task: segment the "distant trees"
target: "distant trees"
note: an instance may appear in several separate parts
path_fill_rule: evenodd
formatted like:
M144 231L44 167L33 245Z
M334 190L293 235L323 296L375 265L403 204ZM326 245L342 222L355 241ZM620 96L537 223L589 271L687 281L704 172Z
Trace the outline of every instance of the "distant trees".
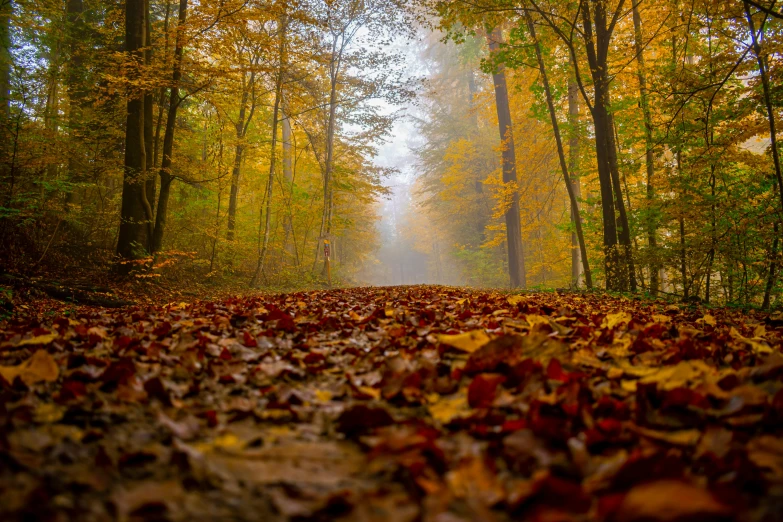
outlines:
M609 290L646 292L689 299L774 306L780 295L780 217L783 213L777 131L783 102L776 94L771 79L779 72L780 12L762 3L739 0L720 2L645 0L578 1L528 0L524 1L424 2L442 30L465 49L475 48L471 35L500 30L509 44L483 52L488 62L505 64L513 104L530 107L514 117L515 130L530 118L549 123L550 150L557 150L564 189L571 174L580 181L583 197L553 189L545 199L563 197L571 208L576 201L583 226L584 250L597 279ZM541 191L525 192L526 181L541 186L535 163L523 155L516 160L525 262L533 261L541 240L537 230L526 231L526 213L543 213ZM464 165L466 175L492 178L492 168ZM575 232L577 221L551 216L552 225ZM434 137L439 116L431 111L422 129ZM546 257L557 260L565 234L549 245ZM587 112L574 112L576 92ZM421 160L435 166L436 157L428 152ZM488 242L472 247L489 254ZM424 188L431 193L436 185L430 178ZM490 86L483 81L477 92L489 92ZM568 130L568 151L560 128ZM485 231L499 225L488 221ZM456 250L454 256L470 259ZM558 279L566 274L557 268Z
M399 58L384 50L384 44L407 27L402 21L407 11L385 2L299 0L295 2L146 0L107 3L96 0L40 1L17 4L0 3L0 100L2 107L0 234L8 246L3 263L23 268L31 258L76 259L89 255L107 262L116 252L119 272L158 270L169 255L187 254L208 277L234 273L267 283L308 279L325 227L340 245L338 274L351 275L374 244L371 214L376 197L382 193L382 171L370 163L375 143L387 133L394 116L383 114L371 100L381 97L394 102L409 99L412 92L403 77ZM350 40L333 40L347 30Z

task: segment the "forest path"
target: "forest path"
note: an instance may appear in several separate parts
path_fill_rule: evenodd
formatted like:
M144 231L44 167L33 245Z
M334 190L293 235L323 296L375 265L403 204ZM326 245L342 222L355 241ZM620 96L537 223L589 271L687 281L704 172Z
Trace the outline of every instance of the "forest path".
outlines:
M44 321L8 321L0 326L0 519L5 520L343 520L347 521L598 520L783 520L783 315L714 310L593 295L539 293L522 295L432 286L317 291L115 310L83 308L77 316Z

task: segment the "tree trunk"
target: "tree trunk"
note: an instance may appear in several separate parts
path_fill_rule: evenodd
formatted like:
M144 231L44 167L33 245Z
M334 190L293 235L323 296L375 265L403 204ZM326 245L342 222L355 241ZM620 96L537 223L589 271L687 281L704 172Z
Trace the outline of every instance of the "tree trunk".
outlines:
M181 101L179 95L179 84L181 80L183 48L184 44L183 37L183 32L186 21L188 0L180 0L179 5L177 33L172 68L172 85L170 91L169 104L162 150L163 155L159 174L161 182L151 249L153 253L160 251L166 226L168 203L171 184L174 180L171 170L177 110Z
M493 74L493 79L500 140L504 145L502 155L503 182L516 184L517 179L516 170L516 161L513 135L513 131L504 65L500 64L496 68ZM523 247L521 235L521 228L518 191L514 190L512 196L511 204L505 214L508 259L510 282L512 288L526 288L526 278ZM502 35L499 28L495 28L492 33L488 36L490 55L494 55L499 50L499 45L502 41Z
M14 148L12 144L13 126L11 119L10 103L11 91L11 72L13 65L13 59L10 52L11 38L11 18L13 14L13 0L0 0L0 182L8 185L7 194L3 197L4 204L10 204L13 197L15 180L13 152Z
M294 152L293 148L291 123L288 115L281 111L283 162L283 171L284 187L288 191L289 205L293 194L293 159ZM285 251L289 256L294 257L296 248L295 239L292 243L291 238L293 234L293 220L290 212L285 218L284 229L284 247Z
M568 86L569 124L570 129L569 142L569 170L572 175L571 180L574 194L578 202L581 195L580 179L573 174L578 170L580 149L578 129L579 114L578 97L578 87L574 79L570 77ZM579 288L582 276L587 273L582 264L582 259L586 259L586 254L581 254L581 242L575 229L571 236L572 270L572 284L573 288ZM571 223L575 225L578 214L574 214L572 207L571 209ZM589 286L592 289L592 280Z
M612 153L613 143L611 121L608 110L610 102L609 97L608 51L612 33L608 30L605 4L598 2L591 11L588 0L581 0L581 7L584 35L589 66L594 86L594 102L590 109L594 127L598 173L601 196L606 282L607 290L622 291L628 288L627 263L623 262L621 251L618 247L618 238L613 190L612 173L616 171L616 154ZM622 0L616 9L621 9ZM593 23L596 29L594 39Z
M764 103L767 114L770 134L770 145L775 171L775 179L776 191L780 199L781 211L783 213L783 175L777 142L775 116L770 91L770 82L767 67L763 56L748 2L744 1L744 5L746 17L752 41L754 52L756 56L763 87ZM770 299L769 295L774 285L777 269L777 264L776 260L779 228L779 219L775 219L773 250L770 256L770 266L763 304L764 308L768 308ZM763 33L763 24L761 29Z
M240 176L241 172L241 166L243 158L244 146L242 142L241 132L238 124L237 137L238 143L236 144L234 161L232 171L230 192L229 199L227 233L227 241L233 241L235 236L236 216ZM244 108L240 113L244 113Z
M570 202L572 218L574 222L578 243L579 253L575 256L577 260L581 258L587 288L592 289L592 280L579 211L577 195L568 168L551 90L546 69L532 18L527 10L525 13L528 29L530 33L535 47L535 51L543 85L552 126L557 148L559 161ZM578 266L575 271L574 285L578 284ZM572 101L571 91L569 87L569 109L571 109Z
M69 102L68 131L71 145L68 154L67 180L72 183L78 183L84 176L85 163L80 144L80 133L83 123L86 100L85 55L83 39L85 28L83 20L83 0L68 0L66 7L67 34L69 51L69 58L66 64L66 86ZM65 210L68 211L72 205L77 203L77 193L72 189L65 195Z
M12 57L10 52L11 42L11 18L13 15L13 0L0 0L0 116L3 126L2 131L7 131L10 127L10 83L12 64ZM4 142L1 146L5 147L5 139Z
M146 159L144 126L145 108L145 92L137 92L128 100L127 109L124 173L121 212L121 220L117 248L118 255L124 260L135 260L146 256L152 234L150 217L151 212L145 186L146 174ZM146 0L126 0L126 50L132 59L140 64L144 62L143 49L146 44L146 22L148 5ZM121 263L117 265L118 272L127 273L133 267L127 263Z
M609 113L609 131L608 135L609 141L607 145L610 157L610 166L612 178L612 182L615 198L615 207L617 211L618 225L618 235L621 251L621 255L624 260L623 271L623 289L626 289L625 285L629 282L631 291L635 292L637 289L629 222L624 201L617 157L618 145L615 138L616 132L613 114Z
M337 98L337 86L340 74L342 61L342 48L337 51L337 39L333 45L330 67L330 86L329 109L326 137L324 171L324 206L322 218L321 235L322 237L331 235L333 197L332 182L334 155L334 143L336 120ZM324 275L329 269L329 259L325 257L322 271Z
M660 284L659 277L660 264L657 260L657 233L656 220L653 214L654 192L653 179L655 170L654 159L654 146L652 134L652 122L647 85L646 68L644 54L639 6L640 0L634 0L632 6L632 13L634 26L635 48L637 63L637 76L639 84L639 91L644 123L645 136L646 196L648 206L647 211L647 221L646 225L648 238L649 256L648 268L650 273L650 281L649 288L650 294L654 296L658 294Z
M155 168L158 166L160 157L159 151L160 147L160 136L163 124L163 119L166 94L166 87L162 86L159 90L158 97L158 111L155 126L155 133L153 141L153 162L150 168ZM163 25L164 41L164 48L163 50L164 60L168 57L169 41L169 23L171 7L171 0L164 0L166 5Z
M287 17L283 14L280 21L279 67L276 80L272 122L270 162L269 173L266 190L266 206L263 224L263 245L259 257L256 269L249 286L254 287L257 283L260 275L263 271L269 245L273 189L277 155L276 151L277 145L277 135L282 93L283 75L286 64L285 55L286 48L285 35L287 27Z
M239 183L244 150L245 149L244 140L247 128L252 118L255 107L255 99L253 99L249 113L247 111L247 106L250 96L250 92L253 88L255 79L255 68L250 74L248 83L243 82L243 89L239 114L236 126L236 137L237 141L235 149L235 154L232 172L228 212L227 237L227 241L233 241L235 235L236 215L238 199ZM252 58L251 62L256 61Z

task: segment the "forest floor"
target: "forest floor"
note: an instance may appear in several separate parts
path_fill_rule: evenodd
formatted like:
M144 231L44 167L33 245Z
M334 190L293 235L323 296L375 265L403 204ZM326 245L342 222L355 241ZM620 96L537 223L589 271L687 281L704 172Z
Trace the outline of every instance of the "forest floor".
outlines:
M0 325L0 520L183 520L445 522L498 520L651 522L778 521L783 518L783 316L592 295L543 293L517 294L431 286L316 291L161 304L151 301L124 308L60 307L43 299L26 304Z

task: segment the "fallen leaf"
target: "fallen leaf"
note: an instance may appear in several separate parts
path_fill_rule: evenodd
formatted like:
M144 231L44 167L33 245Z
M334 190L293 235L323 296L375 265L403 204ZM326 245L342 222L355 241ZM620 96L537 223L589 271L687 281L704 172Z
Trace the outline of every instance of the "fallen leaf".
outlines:
M704 489L684 482L672 480L660 480L639 485L632 488L624 498L612 520L619 522L653 522L697 520L701 522L726 522L731 519L731 511L725 506L716 500L712 494Z
M438 336L438 341L443 344L450 346L464 352L470 353L474 352L489 342L491 340L483 330L475 330L461 334L449 335L442 334Z
M31 358L19 365L15 366L0 366L0 374L7 382L11 383L18 377L27 385L31 385L40 382L52 382L56 381L59 375L59 368L56 361L44 350L39 350L33 354Z
M454 419L461 416L469 414L470 410L467 397L467 390L462 389L454 395L440 397L434 402L428 405L427 408L432 418L441 424L448 424Z
M611 329L621 324L627 323L632 320L632 316L627 312L617 312L619 313L607 314L605 318L604 324L606 328Z
M519 295L510 295L512 296L508 296L506 300L509 305L515 306L524 301L525 299L523 296Z
M15 346L19 346L18 347L30 345L47 345L55 340L60 336L56 333L51 333L37 336L27 339L23 340Z

